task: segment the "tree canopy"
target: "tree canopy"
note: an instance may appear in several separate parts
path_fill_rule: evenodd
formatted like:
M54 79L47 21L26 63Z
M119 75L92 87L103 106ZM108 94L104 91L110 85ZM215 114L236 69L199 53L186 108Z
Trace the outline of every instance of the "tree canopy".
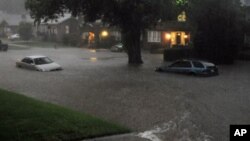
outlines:
M0 27L1 28L8 26L8 24L6 20L3 20L2 22L1 20Z
M92 22L98 19L100 19L111 26L116 26L121 29L122 37L122 41L128 53L128 59L130 64L142 64L140 38L143 31L150 26L155 25L160 21L176 20L177 15L182 11L185 10L187 14L188 20L191 24L193 30L192 34L193 44L198 55L202 58L211 60L218 63L232 62L236 56L243 41L243 30L242 32L243 22L241 10L241 5L239 0L26 0L26 8L30 10L31 15L38 23L42 20L56 19L66 13L70 13L75 16L83 16L86 21Z
M189 0L189 5L188 3L189 8L188 12L189 18L192 24L195 29L193 33L194 37L193 42L197 53L199 57L213 61L217 63L233 63L234 59L237 57L237 53L243 44L243 39L244 39L242 30L244 26L243 25L244 20L242 12L241 5L239 0L204 0L200 1L196 0Z
M19 24L18 33L19 33L21 38L24 40L30 40L32 37L32 24L30 23L22 22Z
M122 33L123 38L123 43L127 50L128 55L130 64L142 64L140 42L140 37L143 30L148 27L157 23L161 19L165 20L173 18L175 0L26 0L26 8L29 9L32 17L35 18L36 22L40 22L42 19L46 21L50 19L55 19L61 16L65 13L70 13L75 16L84 16L85 21L89 21L92 22L98 19L102 19L102 21L108 23L112 26L116 26L120 28Z

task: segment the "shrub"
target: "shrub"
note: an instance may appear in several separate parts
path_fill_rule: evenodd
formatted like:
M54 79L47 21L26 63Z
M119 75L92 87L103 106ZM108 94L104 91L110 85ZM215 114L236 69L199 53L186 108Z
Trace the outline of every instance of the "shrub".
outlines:
M18 31L20 35L21 39L26 40L30 40L32 37L32 24L30 23L22 22L19 24L19 28Z
M164 50L164 61L172 61L185 58L191 58L195 57L195 56L194 52L192 48L174 48L172 49L168 49Z
M62 40L63 44L73 46L78 46L80 43L80 36L77 34L67 34L65 35L64 35Z

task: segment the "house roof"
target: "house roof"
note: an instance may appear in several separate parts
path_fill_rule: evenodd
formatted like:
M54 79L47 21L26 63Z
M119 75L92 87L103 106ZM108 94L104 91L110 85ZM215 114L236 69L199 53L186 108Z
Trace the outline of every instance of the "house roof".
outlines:
M47 21L49 22L47 22L43 24L47 24L54 25L59 24L71 18L72 17L71 14L64 14L64 16L57 18L59 19L51 20Z
M182 31L182 30L186 31L190 31L191 29L191 27L189 23L187 22L183 22L171 21L167 21L169 22L158 23L157 25L150 28L148 29L150 30L154 29L152 30L168 31L174 31L172 30L178 31Z
M8 24L8 25L13 26L18 26L20 22L26 21L27 22L33 23L34 20L32 19L31 18L29 15L25 15L25 17L24 19L20 13L20 15L18 14L11 14L0 11L0 21L1 23L4 19Z

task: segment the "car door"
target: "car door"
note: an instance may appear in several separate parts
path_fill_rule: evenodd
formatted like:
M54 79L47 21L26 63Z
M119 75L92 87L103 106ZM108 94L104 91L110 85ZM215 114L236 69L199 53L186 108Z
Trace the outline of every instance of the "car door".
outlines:
M194 61L192 62L193 66L193 72L197 73L201 73L205 70L205 66L200 62L198 61Z
M35 68L34 60L30 58L28 59L27 68L32 70L36 69Z
M181 72L182 61L177 61L175 62L171 65L167 68L169 68L168 71L171 72L178 72L176 73Z
M24 58L22 61L22 65L24 68L31 69L35 69L35 67L33 59L29 58Z
M28 64L28 58L25 58L23 59L19 62L21 67L25 68L29 67L27 66Z
M178 61L176 62L170 66L170 68L171 72L184 73L189 73L192 67L191 63L189 62L191 61Z
M192 65L190 61L182 61L180 65L180 71L178 72L183 73L188 73L192 72Z

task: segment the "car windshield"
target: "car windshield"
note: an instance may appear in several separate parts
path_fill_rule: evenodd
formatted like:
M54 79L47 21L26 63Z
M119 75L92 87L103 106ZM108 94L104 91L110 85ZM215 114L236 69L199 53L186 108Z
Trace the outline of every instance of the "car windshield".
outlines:
M52 60L47 57L42 57L44 58L38 58L34 59L34 61L36 65L40 65L49 64L53 62Z

